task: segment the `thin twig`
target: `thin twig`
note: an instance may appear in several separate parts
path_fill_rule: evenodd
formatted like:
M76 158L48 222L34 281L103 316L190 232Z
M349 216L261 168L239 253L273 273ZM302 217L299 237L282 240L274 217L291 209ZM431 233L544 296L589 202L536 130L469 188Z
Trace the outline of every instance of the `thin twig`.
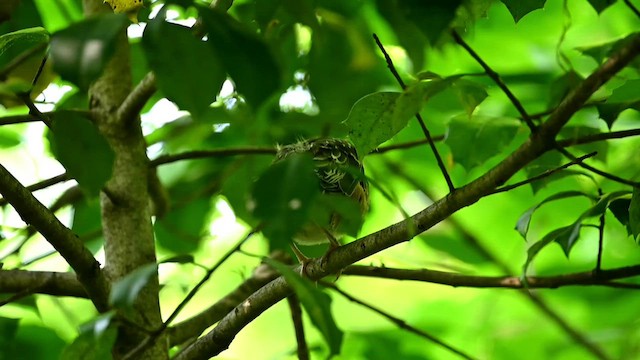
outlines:
M583 160L595 156L598 152L592 152L575 159L568 163L556 168L548 170L538 175L534 176L530 178L516 183L511 185L501 187L494 190L491 194L502 193L513 189L542 179L548 177L561 170L565 169L569 167L577 164Z
M31 192L43 189L50 186L69 180L69 175L65 173L46 179L28 186L25 188ZM4 198L0 198L0 207L4 206L9 202Z
M620 177L598 169L583 162L578 158L573 155L568 151L560 146L556 146L555 149L563 155L569 159L574 162L579 166L590 171L608 179L622 184L629 185L633 187L640 187L640 183L628 180Z
M585 144L591 143L604 140L625 138L640 135L640 129L630 129L626 130L600 133L582 136L577 138L571 139L558 140L557 144L562 147L566 147Z
M381 154L390 151L403 149L407 149L423 145L428 143L428 139L423 139L402 143L396 144L380 147L373 150L369 155L377 154ZM445 136L443 135L433 136L432 141L437 142L444 140Z
M473 360L474 358L460 350L459 350L430 334L424 331L407 324L407 322L388 313L370 304L356 298L345 292L336 286L335 284L324 281L319 281L320 284L335 291L350 301L366 308L384 317L402 329L415 334L428 340L436 344L465 359Z
M624 0L624 2L636 16L640 18L640 10L633 5L630 0Z
M179 314L187 304L197 293L200 289L209 279L216 270L232 255L239 250L246 241L256 233L260 231L261 225L252 230L244 237L237 244L221 257L215 265L211 267L203 277L190 291L162 325L148 336L139 345L124 356L122 360L133 359L154 342L167 328L170 324Z
M455 191L456 189L452 181L444 163L436 147L433 139L419 111L415 116L424 134L435 157L439 168L447 184L450 193ZM373 37L377 45L383 54L389 69L403 90L406 89L406 86L396 69L391 58L384 47L377 35L374 32Z
M484 69L486 73L506 95L519 113L521 117L532 133L535 133L537 129L531 118L528 114L519 100L511 91L503 81L497 72L494 71L461 37L456 31L452 31L452 35L455 41L466 50L473 59Z
M299 300L295 293L287 297L295 332L297 344L297 354L299 360L308 360L310 355L309 354L309 349L306 341L303 323L302 312Z
M602 257L604 237L605 217L604 213L599 217L598 232L598 246L597 261L595 270L596 274L601 272ZM602 189L598 188L598 192L600 197L604 196L603 195Z
M28 93L24 93L22 94L18 94L18 96L24 103L28 108L30 114L37 118L44 123L47 127L51 128L51 121L48 115L41 112L34 103Z
M242 155L273 155L278 151L273 147L247 147L245 148L230 148L210 150L204 150L188 151L183 153L172 155L163 155L155 159L150 161L150 166L153 167L182 160L186 160L206 158Z
M603 270L598 272L590 271L571 273L553 276L527 276L526 281L519 276L480 276L425 269L407 269L354 265L350 265L343 270L342 275L349 276L360 276L399 280L411 280L431 283L455 287L482 288L525 289L554 289L569 286L610 286L612 280L616 280L640 276L640 265L629 266Z

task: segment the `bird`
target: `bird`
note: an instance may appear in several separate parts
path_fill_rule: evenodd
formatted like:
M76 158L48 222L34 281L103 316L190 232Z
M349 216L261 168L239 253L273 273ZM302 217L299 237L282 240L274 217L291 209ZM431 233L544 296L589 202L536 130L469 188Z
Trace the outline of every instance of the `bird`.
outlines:
M283 160L292 155L307 153L313 157L314 171L318 179L321 192L328 195L343 196L356 201L363 215L369 211L369 190L367 181L365 177L363 164L358 155L356 148L349 140L337 138L318 138L309 140L303 139L289 145L278 145L274 163ZM293 237L292 249L299 261L304 265L308 260L295 244L308 245L314 245L328 242L330 247L325 256L325 261L329 254L340 246L337 240L342 234L339 228L341 217L337 211L332 211L327 226L321 226L312 221L304 225Z

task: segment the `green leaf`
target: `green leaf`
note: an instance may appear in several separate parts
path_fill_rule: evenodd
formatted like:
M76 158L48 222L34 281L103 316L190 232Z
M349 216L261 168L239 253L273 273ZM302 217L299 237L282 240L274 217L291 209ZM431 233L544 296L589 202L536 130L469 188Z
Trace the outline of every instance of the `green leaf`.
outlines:
M198 8L209 37L208 42L212 47L216 55L223 63L227 72L234 81L237 91L245 97L248 103L257 108L280 88L280 69L266 44L255 33L248 31L246 26L240 23L224 12L202 6Z
M353 106L347 118L343 123L348 127L349 135L359 154L367 154L384 142L390 139L407 126L408 121L420 111L423 105L435 95L452 85L452 79L436 79L429 81L421 81L406 87L402 93L390 92L379 92L367 95L357 101Z
M631 200L629 207L629 226L633 237L637 240L640 233L640 189L634 187Z
M95 200L91 201L87 200L88 201L79 201L74 204L73 213L73 220L71 229L80 236L95 232L100 230L102 226L101 217L101 209L99 201Z
M82 359L109 360L113 358L111 352L117 336L117 331L115 327L111 325L115 312L109 312L99 316L95 319L86 324L83 324L80 328L80 334L63 350L61 359Z
M46 47L49 41L49 34L43 27L34 27L20 30L0 36L0 71L6 71L6 67L14 62L19 57L29 55L31 51L36 58L31 70L34 76L46 51ZM33 78L32 76L25 80L30 82Z
M271 248L287 249L291 239L308 220L310 212L316 198L320 192L319 181L314 171L315 167L310 154L294 154L274 164L265 171L255 183L252 193L254 209L253 214L265 223L263 231L270 241Z
M114 284L110 292L109 303L116 308L123 309L131 309L140 292L157 273L157 266L154 262L140 267L128 274Z
M583 212L571 225L553 230L528 249L528 257L525 264L525 270L537 254L547 245L553 241L557 242L562 248L566 256L569 257L570 251L579 239L580 230L584 221L589 218L598 217L604 214L610 203L615 200L628 196L629 191L615 191L617 192L608 193L600 197L596 204Z
M541 201L541 202L530 208L522 214L518 220L515 228L519 233L526 241L527 235L532 217L535 211L543 205L550 202L558 200L565 199L571 197L583 196L588 198L592 198L592 197L583 192L577 191L568 191L564 192L561 192L550 196Z
M21 144L22 140L22 137L20 133L12 129L3 126L0 130L0 148L7 149Z
M618 117L621 112L627 109L634 109L640 111L640 95L637 90L640 85L640 80L636 79L629 79L624 84L613 90L612 95L604 102L606 103L595 105L599 113L599 117L605 121L610 129Z
M53 34L51 40L51 47L50 52L53 59L54 69L62 78L73 83L83 90L87 90L90 84L102 74L104 68L115 52L115 44L118 37L128 23L127 17L122 14L106 14L85 19Z
M5 359L58 359L63 349L66 344L52 328L27 324L21 324L18 328L16 335L8 348L2 348L0 355Z
M172 207L166 215L156 221L154 225L154 231L159 245L176 253L191 253L197 249L203 237L203 230L210 211L210 199L205 197L187 203Z
M613 90L612 94L606 101L606 103L631 103L640 101L640 93L638 90L640 87L640 79L629 79L622 85Z
M612 54L628 44L638 33L637 32L629 35L624 38L597 45L589 46L578 47L575 49L587 56L591 57L599 64L601 63ZM632 66L638 68L640 65L640 60L636 58L636 59L632 61Z
M470 120L459 117L452 119L448 126L445 142L450 148L452 152L454 161L461 164L468 171L481 165L494 156L497 155L509 145L515 136L519 128L520 124L517 120L506 118L485 118L475 117Z
M329 357L339 354L343 339L343 333L337 326L331 312L331 298L325 293L320 290L308 280L303 278L289 267L272 259L266 257L262 260L282 274L289 285L293 288L301 303L311 320L314 326L319 330L328 346L330 351Z
M437 0L398 0L397 5L402 14L410 21L414 23L427 38L431 44L435 44L440 38L449 28L456 14L457 9L464 2L460 0L441 1Z
M484 87L484 86L468 80L462 79L457 79L452 84L452 88L469 117L471 117L476 107L485 100L488 95Z
M51 70L50 62L39 72L45 58L49 39L48 31L40 27L34 27L20 30L0 36L0 71L1 75L0 82L0 104L6 108L20 106L24 104L22 100L18 98L17 94L30 94L32 100L46 88L54 77ZM32 84L38 75L37 83Z
M516 23L526 15L531 12L535 10L543 8L546 0L501 0L505 5L511 14L513 18Z
M379 145L392 137L396 134L405 126L408 119L403 123L397 124L393 122L394 118L393 116L396 103L401 94L393 92L380 92L367 95L356 102L350 112L347 118L344 122L349 130L349 137L353 142L359 154L367 154L373 150Z
M529 265L534 259L535 257L541 250L560 236L570 231L574 228L574 224L569 226L563 227L554 230L550 232L546 235L539 241L530 246L527 251L527 258L524 265L525 273Z
M142 43L149 65L156 75L158 86L169 100L173 101L182 109L190 111L196 117L204 112L215 99L223 84L226 79L226 75L221 63L208 44L196 38L191 29L180 25L165 22L160 17L156 17L147 25L142 39Z
M108 143L91 122L74 112L59 111L52 118L51 139L52 151L56 158L73 178L77 180L82 189L92 196L97 195L100 190L111 176L114 159L114 154Z

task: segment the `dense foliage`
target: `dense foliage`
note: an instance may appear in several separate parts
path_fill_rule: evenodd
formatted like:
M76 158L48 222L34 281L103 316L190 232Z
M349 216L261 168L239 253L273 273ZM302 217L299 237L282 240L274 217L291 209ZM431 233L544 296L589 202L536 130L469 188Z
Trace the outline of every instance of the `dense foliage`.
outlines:
M431 1L411 0L153 0L4 0L0 6L0 250L0 359L208 358L217 354L229 358L457 359L636 359L640 354L638 277L640 273L640 57L640 5L639 1L571 0L556 1L480 0ZM357 204L321 195L310 158L296 157L272 165L277 145L321 137L349 138L363 160L371 195L370 211L360 217ZM302 270L292 259L289 243L303 224L328 209L342 215L343 245L323 258L327 245L300 247L313 258Z

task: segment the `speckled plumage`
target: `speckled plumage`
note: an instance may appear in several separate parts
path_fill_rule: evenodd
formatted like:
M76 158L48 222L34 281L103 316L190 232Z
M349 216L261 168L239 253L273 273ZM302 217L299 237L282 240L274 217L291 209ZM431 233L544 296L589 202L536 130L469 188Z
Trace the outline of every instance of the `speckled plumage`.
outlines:
M301 140L293 144L278 146L276 161L282 160L293 154L309 152L313 157L315 168L315 172L318 177L323 193L348 196L359 203L362 213L367 212L369 207L368 185L364 177L364 170L355 148L348 140L329 138L327 139ZM315 244L329 241L327 231L336 238L340 235L337 231L340 220L339 214L332 214L329 229L323 229L313 223L306 226L293 238L299 243L307 245Z

